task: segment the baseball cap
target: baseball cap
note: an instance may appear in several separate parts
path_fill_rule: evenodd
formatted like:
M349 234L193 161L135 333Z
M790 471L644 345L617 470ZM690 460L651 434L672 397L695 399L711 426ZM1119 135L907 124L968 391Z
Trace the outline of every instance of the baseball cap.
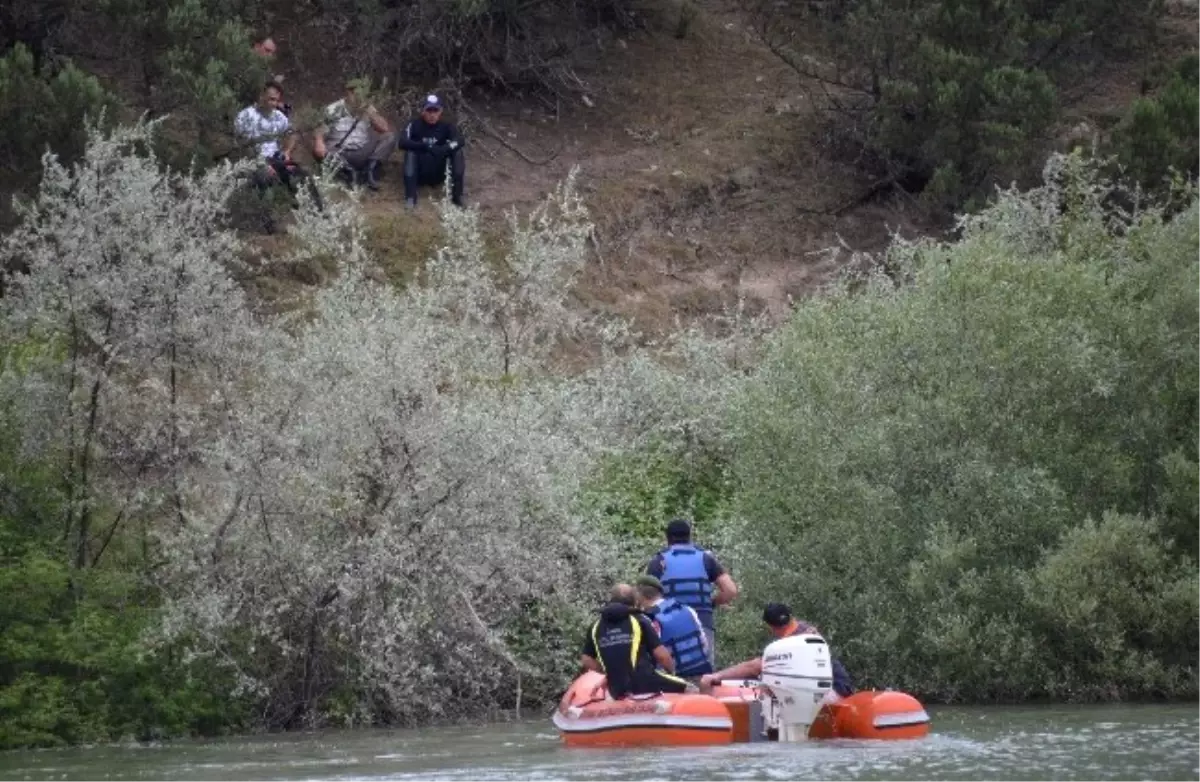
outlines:
M787 605L780 603L768 603L764 609L762 617L763 621L770 626L776 628L783 627L788 624L792 618L791 610Z
M691 536L691 526L687 519L677 518L670 521L666 527L666 535L669 540L688 540Z
M439 98L436 94L430 94L426 96L423 106L423 110L436 109L441 110L443 106Z

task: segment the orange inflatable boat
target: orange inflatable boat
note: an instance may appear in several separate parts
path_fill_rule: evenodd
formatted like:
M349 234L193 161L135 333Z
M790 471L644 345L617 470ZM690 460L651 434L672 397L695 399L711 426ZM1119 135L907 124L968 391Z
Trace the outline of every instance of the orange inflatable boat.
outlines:
M918 739L929 734L930 718L918 699L900 691L862 691L842 699L833 692L828 648L820 636L804 635L773 642L764 652L762 681L724 682L709 694L669 694L613 700L608 697L603 674L585 672L570 687L551 718L565 744L572 747L698 746L772 740L787 742L840 738L877 740Z
M604 675L589 671L580 676L567 691L552 719L566 745L576 747L646 746L699 746L729 744L733 739L733 720L729 711L721 701L708 695L692 694L664 694L648 697L635 696L614 701L608 697Z

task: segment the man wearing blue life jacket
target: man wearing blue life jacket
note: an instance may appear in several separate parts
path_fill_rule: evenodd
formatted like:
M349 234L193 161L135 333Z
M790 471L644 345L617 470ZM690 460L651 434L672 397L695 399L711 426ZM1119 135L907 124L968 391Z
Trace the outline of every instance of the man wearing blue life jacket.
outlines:
M662 585L664 595L694 609L704 629L707 645L707 653L710 664L715 662L715 633L714 610L716 606L727 605L737 597L738 589L731 577L711 553L693 545L691 525L686 519L673 519L666 527L667 547L655 555L647 565L646 574L658 578Z
M675 663L675 674L686 679L702 676L713 672L713 666L707 654L707 640L699 617L693 609L663 595L661 582L653 576L642 575L636 581L638 607L656 626L662 643L670 651Z

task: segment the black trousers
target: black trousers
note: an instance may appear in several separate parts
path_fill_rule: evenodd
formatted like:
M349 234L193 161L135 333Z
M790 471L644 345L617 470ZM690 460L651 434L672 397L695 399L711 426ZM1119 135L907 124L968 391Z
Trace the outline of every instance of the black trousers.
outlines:
M433 151L414 152L406 149L404 160L404 187L406 200L416 203L418 186L442 186L448 169L451 180L451 194L452 202L461 207L464 189L465 167L465 156L461 147L448 155L441 155Z

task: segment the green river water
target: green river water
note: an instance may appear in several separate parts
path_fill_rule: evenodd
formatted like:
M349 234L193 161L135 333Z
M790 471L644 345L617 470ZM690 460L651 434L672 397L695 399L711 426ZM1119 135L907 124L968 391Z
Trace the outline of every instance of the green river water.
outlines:
M540 719L478 727L406 730L350 730L138 745L118 745L0 753L0 779L396 779L478 780L789 779L1047 779L1070 780L1143 779L1200 779L1200 722L1196 704L1149 705L932 708L933 730L927 739L905 742L827 742L802 745L757 744L686 750L566 750L548 720Z

